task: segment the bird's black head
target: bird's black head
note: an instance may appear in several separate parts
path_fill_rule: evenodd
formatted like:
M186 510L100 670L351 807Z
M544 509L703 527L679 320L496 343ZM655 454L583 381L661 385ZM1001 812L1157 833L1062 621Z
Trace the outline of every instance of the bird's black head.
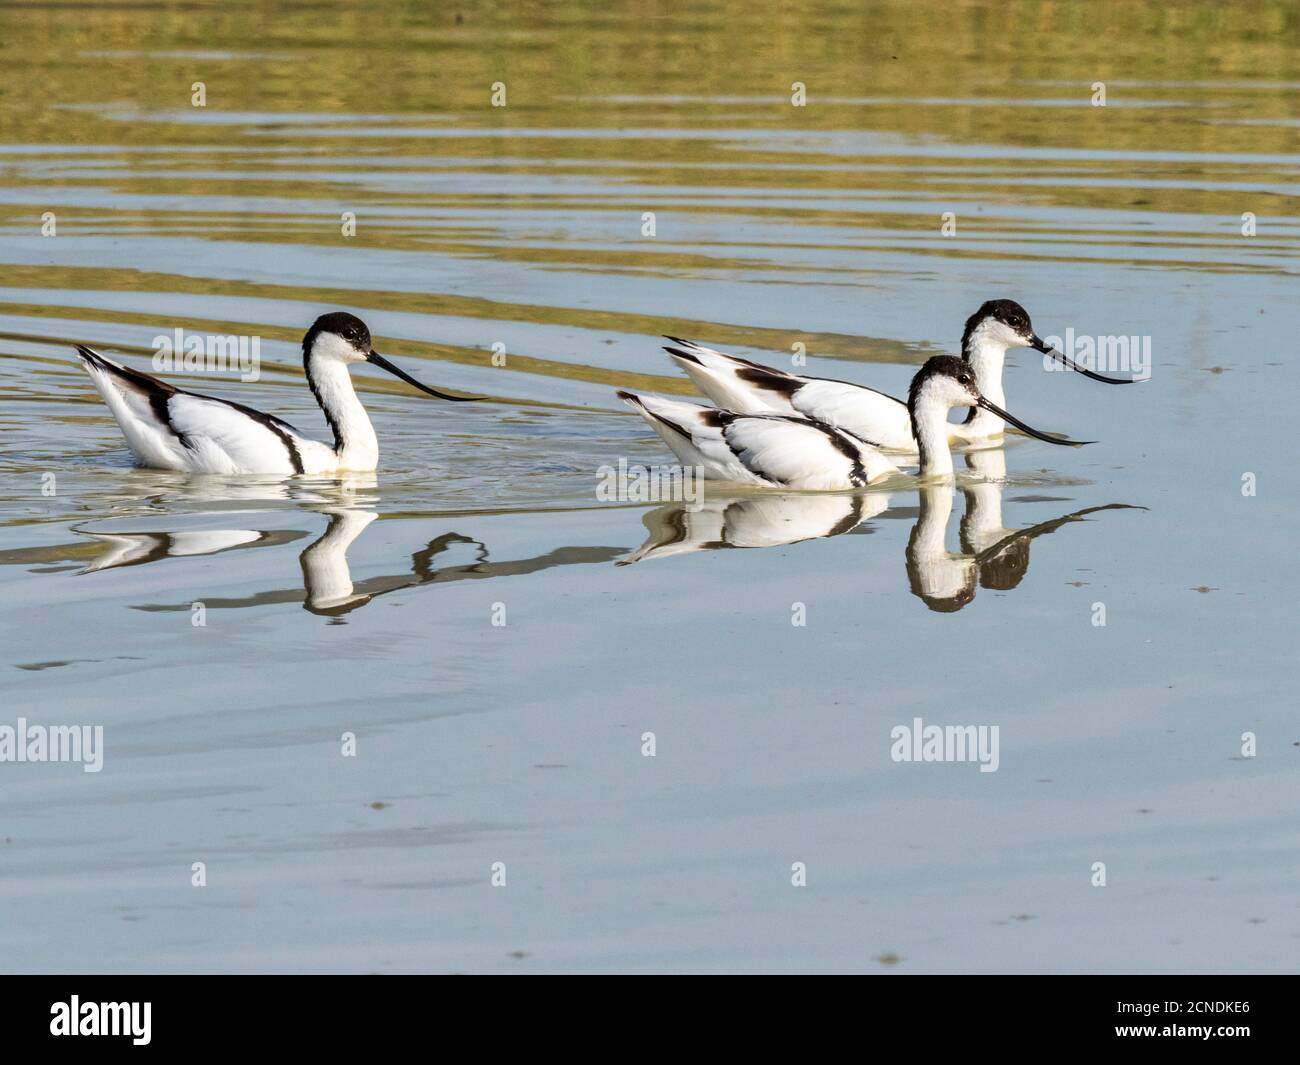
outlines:
M1080 365L1066 354L1055 349L1036 334L1026 310L1014 300L999 299L985 302L967 321L962 340L962 357L971 360L977 342L988 341L1007 347L1025 346L1053 357L1069 368L1091 379L1110 384L1132 383L1140 378L1118 378L1102 374Z
M318 375L327 372L331 365L367 362L384 370L425 393L441 399L455 401L472 401L481 397L451 395L426 386L374 350L372 338L367 326L356 316L346 312L332 312L319 317L305 335L303 341L304 366L309 383L319 402Z
M909 389L908 402L909 411L915 415L916 407L923 393L929 391L946 399L959 399L963 402L951 405L974 405L979 397L972 368L965 360L949 355L931 356L913 378ZM934 391L940 384L950 386L938 392Z
M362 320L347 312L331 312L318 317L303 338L304 361L310 356L318 338L324 335L336 336L342 339L347 347L354 349L359 355L358 361L365 358L372 350L372 341L368 328Z
M1029 563L1029 537L1018 537L987 560L980 561L978 565L980 585L988 589L1005 591L1013 589L1018 586L1027 571Z
M998 299L985 302L966 322L962 340L963 356L969 358L972 343L977 335L1001 342L1007 346L1027 346L1044 351L1043 343L1034 331L1028 312L1017 302L1007 299Z
M909 391L908 406L914 435L923 446L919 407L936 405L945 410L958 406L977 406L985 409L1029 435L1053 444L1073 446L1086 442L1050 436L1028 425L993 403L981 394L976 383L974 370L967 360L951 356L934 356L927 361L914 377Z

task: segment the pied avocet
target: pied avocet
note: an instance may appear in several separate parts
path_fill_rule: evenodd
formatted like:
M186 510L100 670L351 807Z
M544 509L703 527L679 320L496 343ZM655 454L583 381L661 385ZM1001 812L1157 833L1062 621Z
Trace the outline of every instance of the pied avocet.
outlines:
M797 414L749 414L619 391L618 395L641 413L683 464L702 468L706 478L773 487L807 490L841 490L862 487L899 473L898 467L872 444L845 429ZM1029 427L979 393L970 364L953 356L935 356L928 360L912 380L906 410L918 446L921 477L952 477L953 466L948 444L948 412L955 406L970 406L990 411L1023 431L1049 443L1071 445L1090 442L1054 438Z
M127 443L141 466L203 474L334 474L342 471L373 472L378 462L378 443L372 424L353 387L348 366L367 361L434 397L461 402L479 397L449 395L423 385L374 351L368 327L351 313L337 312L320 316L305 335L302 343L306 379L334 435L334 446L309 438L283 420L226 400L192 393L113 361L80 344L77 351L94 384L120 426Z
M915 452L917 447L906 402L862 385L830 379L801 376L707 348L693 342L670 336L675 346L664 348L707 398L722 407L742 413L796 414L837 426L883 449ZM974 372L976 386L982 395L999 406L1006 406L1001 376L1007 349L1027 346L1061 360L1066 366L1095 380L1113 384L1132 383L1127 379L1108 377L1081 366L1037 337L1025 309L1012 300L994 300L985 302L967 321L962 339L962 357ZM963 424L948 426L950 444L979 443L1003 435L1004 419L989 409L974 409Z

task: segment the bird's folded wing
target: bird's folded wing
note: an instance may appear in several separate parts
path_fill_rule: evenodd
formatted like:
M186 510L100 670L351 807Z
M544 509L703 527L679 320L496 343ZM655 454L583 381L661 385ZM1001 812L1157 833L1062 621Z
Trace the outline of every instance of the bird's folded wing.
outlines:
M282 467L285 472L300 472L301 459L297 455L297 442L301 435L281 420L223 400L178 391L167 402L169 423L190 449L206 457L225 456L235 469L256 469L271 473Z
M723 437L739 461L752 472L774 483L809 489L843 487L867 479L858 447L844 435L826 426L787 418L738 416L723 429Z

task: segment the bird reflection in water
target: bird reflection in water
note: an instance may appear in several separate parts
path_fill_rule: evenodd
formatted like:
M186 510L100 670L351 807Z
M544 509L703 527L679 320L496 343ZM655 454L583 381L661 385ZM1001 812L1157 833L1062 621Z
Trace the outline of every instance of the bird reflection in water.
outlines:
M707 491L702 504L669 503L647 513L643 520L650 534L643 546L620 561L619 565L692 552L730 548L751 548L777 546L846 533L888 509L890 496L885 493L849 494L770 494L739 496L711 496Z
M977 586L1004 592L1018 587L1028 569L1030 541L1101 511L1136 508L1123 503L1088 507L1024 529L1005 528L1001 509L1006 457L1000 448L966 453L966 466L974 478L962 482L965 509L959 525L960 551L948 551L945 538L953 506L954 489L950 483L920 486L918 515L904 553L909 589L933 611L950 613L961 609L974 600ZM643 520L649 533L644 545L619 561L620 565L700 551L778 546L848 533L889 510L891 493L721 495L706 493L703 507L696 511L679 502L667 504L647 513Z
M273 588L237 597L203 596L205 609L232 609L299 602L311 613L337 619L392 591L429 584L524 575L563 565L605 563L625 553L625 547L568 546L529 558L493 561L484 541L456 532L443 532L412 553L400 571L354 581L347 555L353 544L380 514L375 510L377 482L373 474L362 474L325 482L296 483L200 478L168 485L155 502L168 504L289 501L299 508L292 512L321 514L327 518L326 530L300 553L301 587ZM238 529L105 532L73 527L81 542L0 552L0 564L37 566L49 573L73 571L86 575L123 567L284 545L311 535L304 529ZM184 602L139 604L135 608L147 612L190 612L192 601ZM102 548L87 558L87 541Z

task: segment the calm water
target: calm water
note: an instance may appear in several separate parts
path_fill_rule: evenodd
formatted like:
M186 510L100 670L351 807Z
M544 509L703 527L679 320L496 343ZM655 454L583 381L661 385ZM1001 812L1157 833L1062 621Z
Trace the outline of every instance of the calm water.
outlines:
M1294 439L1300 59L1293 5L1253 5L1249 19L1215 5L884 5L699 4L437 10L392 1L339 8L14 6L1 13L0 114L0 723L102 724L104 768L0 763L0 966L9 971L804 971L1295 971L1300 948ZM657 347L665 331L783 366L801 342L810 371L903 393L916 364L956 345L967 314L996 295L1021 300L1040 333L1150 337L1150 381L1111 389L1012 353L1007 405L1034 424L1099 442L1079 451L1012 436L1005 450L964 458L955 492L902 481L855 497L707 493L704 510L596 500L601 464L668 462L663 445L613 399L614 386L690 395ZM193 478L137 469L69 347L84 340L147 369L153 337L182 328L261 337L261 380L211 373L179 381L325 430L300 375L299 337L328 308L362 314L385 352L434 385L492 396L494 404L447 406L360 371L384 453L377 476L338 481ZM895 763L889 732L913 721L999 726L1000 766Z

